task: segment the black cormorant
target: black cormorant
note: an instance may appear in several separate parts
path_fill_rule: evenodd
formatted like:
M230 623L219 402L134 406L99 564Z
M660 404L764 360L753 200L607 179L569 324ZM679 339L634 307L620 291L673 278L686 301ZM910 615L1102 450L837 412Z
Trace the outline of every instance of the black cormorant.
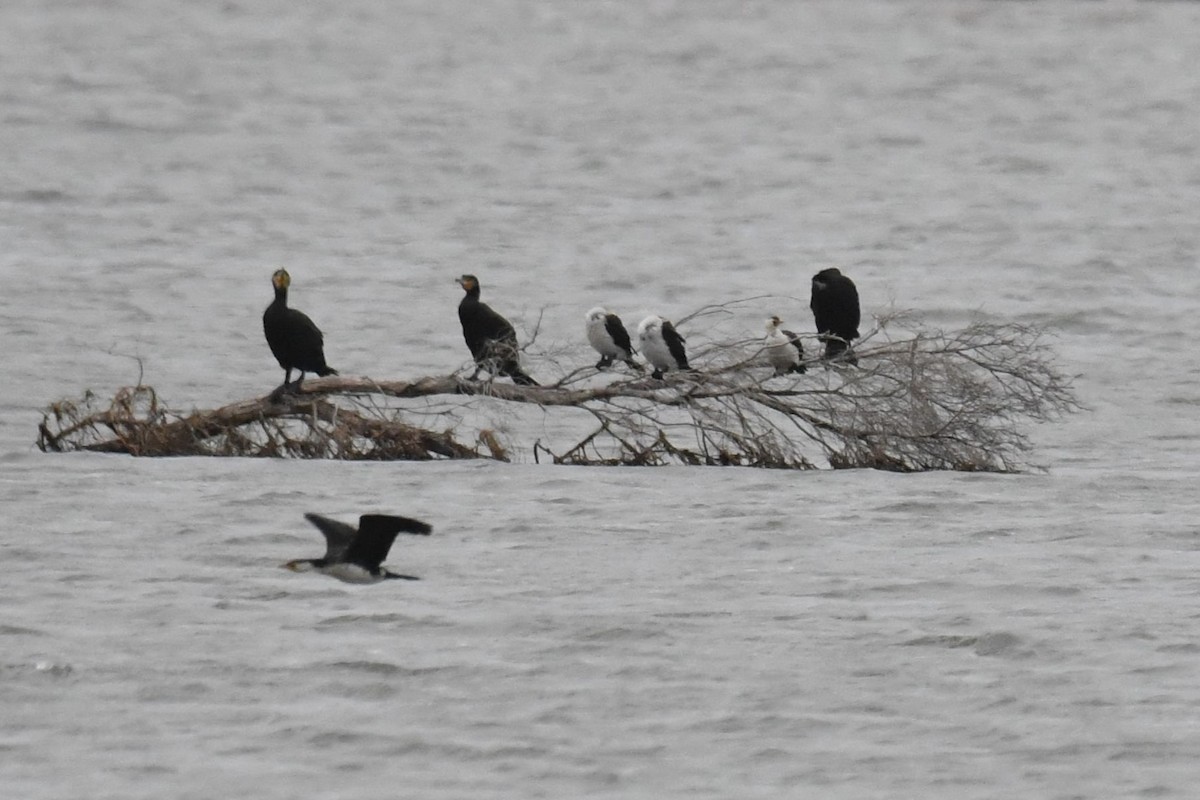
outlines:
M285 380L280 390L297 389L306 372L312 372L319 376L336 375L337 371L326 365L323 349L323 334L307 315L287 306L287 296L290 283L290 274L284 269L278 269L272 275L275 299L266 309L263 316L263 323L266 339L273 354L285 372ZM292 369L299 370L299 375L294 383L289 383Z
M595 307L588 312L585 318L587 336L590 343L601 356L595 368L604 369L611 365L615 359L622 359L631 369L640 370L641 366L632 357L637 351L633 349L630 337L619 316L602 307Z
M860 310L858 293L854 282L835 268L827 268L813 276L810 307L813 312L817 331L821 340L825 342L824 359L841 361L851 364L857 364L857 359L849 342L859 337Z
M463 331L464 338L477 366L470 379L475 380L481 369L487 369L491 374L511 377L516 384L538 386L540 384L522 370L519 361L519 351L514 328L506 319L480 300L480 283L474 275L464 275L456 280L467 293L459 304L458 312Z
M779 329L783 321L777 316L771 316L766 323L765 345L767 358L775 370L775 376L791 373L804 374L807 367L802 363L804 358L803 346L797 335L791 331Z
M664 372L675 370L690 370L684 345L685 340L675 329L671 322L657 315L651 315L641 321L638 327L639 338L643 353L647 360L654 368L652 378L661 379Z
M389 579L418 580L416 576L395 574L380 566L399 533L430 535L432 527L421 521L404 517L375 514L361 515L357 529L348 524L308 512L304 517L320 530L326 539L326 554L321 558L288 561L283 567L296 572L316 571L349 583L374 583Z

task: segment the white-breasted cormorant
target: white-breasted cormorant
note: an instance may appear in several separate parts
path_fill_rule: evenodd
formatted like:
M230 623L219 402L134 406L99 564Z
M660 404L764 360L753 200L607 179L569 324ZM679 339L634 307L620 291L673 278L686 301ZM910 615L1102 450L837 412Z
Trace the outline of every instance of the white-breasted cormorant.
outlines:
M835 268L826 268L812 278L812 289L810 305L820 339L826 343L823 359L840 361L851 364L857 364L857 359L849 342L859 337L860 310L858 293L854 282Z
M764 343L768 360L774 368L776 376L791 373L804 374L807 367L802 363L804 357L803 346L797 335L791 331L781 329L782 320L777 316L772 316L766 320L766 335Z
M515 384L540 385L520 368L519 351L514 328L506 319L480 300L480 284L475 276L466 274L456 280L466 293L459 305L458 312L463 331L464 338L476 364L476 369L470 379L476 379L481 369L487 369L492 375L504 375L512 378Z
M327 546L325 555L318 559L304 559L289 561L282 567L297 572L316 571L349 583L374 583L389 579L417 580L417 577L392 573L381 566L398 533L430 535L432 527L421 521L404 517L378 514L361 515L357 529L348 524L308 512L304 517L320 530L325 537Z
M287 296L290 283L290 274L284 269L277 269L272 276L275 298L265 311L263 317L264 332L268 345L281 367L285 369L285 380L280 389L285 390L298 388L306 372L312 372L319 376L336 375L337 371L326 365L323 349L323 334L307 315L287 306ZM294 383L289 383L292 369L299 370L299 375Z
M690 370L684 345L685 340L675 329L671 322L657 315L651 315L642 320L638 327L638 333L643 355L654 368L652 377L660 380L665 372L673 370Z
M631 368L640 371L641 367L632 357L635 353L629 334L619 316L602 307L595 307L588 311L585 318L587 336L590 343L601 356L596 365L596 369L604 369L611 365L615 359L620 359Z

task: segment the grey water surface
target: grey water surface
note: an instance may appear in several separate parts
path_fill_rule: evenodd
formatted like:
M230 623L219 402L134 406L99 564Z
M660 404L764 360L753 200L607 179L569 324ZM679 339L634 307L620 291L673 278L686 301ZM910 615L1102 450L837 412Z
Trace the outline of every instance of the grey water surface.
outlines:
M832 798L1192 798L1200 781L1200 322L1200 4L1181 2L587 2L54 2L11 0L0 5L0 499L5 516L0 541L0 795L17 798ZM808 278L834 264L857 280L868 320L909 308L944 329L984 320L1042 325L1088 410L1034 430L1036 470L1017 475L556 467L532 463L354 463L40 454L33 444L44 406L92 390L103 398L143 376L173 408L208 407L264 393L283 378L260 333L271 271L284 264L293 275L292 301L325 329L328 360L344 374L396 378L448 373L467 362L455 314L459 273L478 274L488 300L539 341L526 358L535 377L591 363L581 317L593 305L678 319L707 304L771 294L738 310L751 337L772 312L809 334ZM423 580L357 587L277 568L323 549L305 510L350 520L366 510L414 515L435 525L433 537L398 541L388 564Z

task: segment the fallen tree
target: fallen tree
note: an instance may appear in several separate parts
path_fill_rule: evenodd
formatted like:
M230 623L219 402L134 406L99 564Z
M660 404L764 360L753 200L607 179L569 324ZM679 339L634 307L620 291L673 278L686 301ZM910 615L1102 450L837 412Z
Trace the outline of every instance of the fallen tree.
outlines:
M629 371L601 373L591 367L572 370L551 386L518 386L506 382L470 381L456 375L385 381L345 376L306 380L300 392L244 400L212 410L171 411L148 385L122 389L107 403L89 392L82 400L54 402L44 413L37 445L44 451L94 451L146 456L210 455L385 460L389 459L482 458L508 460L518 453L562 464L616 465L704 464L806 469L865 467L902 471L942 470L1015 471L1027 466L1028 424L1050 420L1078 408L1069 379L1057 369L1040 330L1020 325L977 324L955 332L929 331L901 317L886 319L857 345L858 368L808 360L808 374L776 376L765 363L760 340L700 343L692 360L699 373L669 373L663 382ZM512 418L517 407L535 408L551 419L536 438ZM713 306L697 315L726 313L729 306ZM814 340L806 352L820 352Z

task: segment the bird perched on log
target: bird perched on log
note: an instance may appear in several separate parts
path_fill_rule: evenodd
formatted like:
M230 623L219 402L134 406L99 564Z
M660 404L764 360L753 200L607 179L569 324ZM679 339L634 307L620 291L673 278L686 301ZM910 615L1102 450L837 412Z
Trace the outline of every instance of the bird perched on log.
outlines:
M654 368L652 377L660 380L665 372L673 370L691 371L687 358L684 344L686 340L677 332L670 321L656 315L651 315L642 320L638 327L638 334L643 353L647 360Z
M836 268L827 268L817 273L812 280L812 289L810 305L820 339L825 342L824 360L839 361L853 365L858 363L850 343L859 336L860 312L859 299L855 283Z
M476 379L481 369L486 369L493 375L510 376L516 384L536 386L540 384L521 369L519 361L519 350L514 328L506 319L480 300L480 283L474 275L465 274L456 280L466 293L459 305L458 312L463 331L464 338L476 364L476 368L470 379Z
M287 307L287 298L291 280L288 272L281 268L272 274L275 299L266 309L263 316L264 333L271 351L285 372L284 383L275 391L279 392L298 389L306 371L320 376L336 375L337 371L326 364L323 348L323 334L307 315L298 310ZM299 374L294 384L289 382L292 369L298 370Z
M769 362L774 367L776 376L791 373L804 374L807 367L802 363L804 358L803 346L797 335L791 331L779 329L782 322L779 316L771 316L766 322L765 351Z
M398 533L429 535L432 531L431 526L421 521L405 517L376 514L361 515L357 529L348 524L312 513L306 513L305 518L320 530L326 539L326 553L322 558L293 560L284 564L283 568L298 572L314 571L350 583L375 583L390 579L419 580L416 576L397 574L381 567Z
M631 357L637 352L633 348L629 334L619 316L602 307L595 307L588 311L585 318L588 341L601 356L596 365L596 369L604 369L611 365L615 359L620 359L632 369L641 371L641 366Z

